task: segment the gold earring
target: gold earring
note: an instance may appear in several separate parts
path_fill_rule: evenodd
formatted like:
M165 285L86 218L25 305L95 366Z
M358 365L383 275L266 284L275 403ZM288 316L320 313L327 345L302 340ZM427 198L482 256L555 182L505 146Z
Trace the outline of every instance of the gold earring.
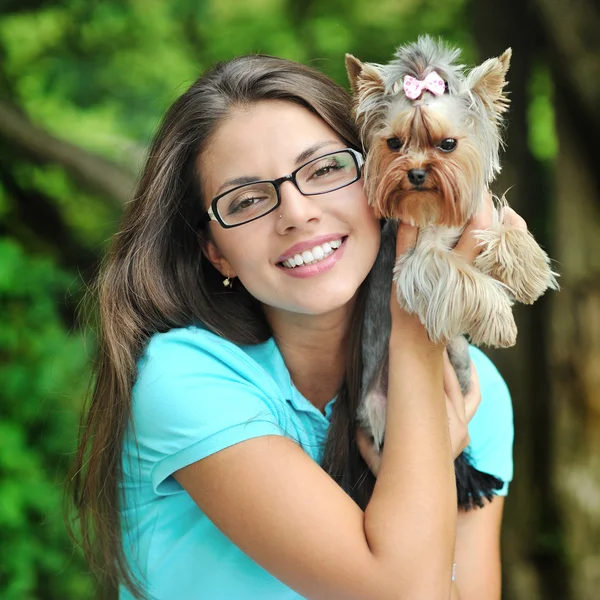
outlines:
M232 288L233 282L230 280L229 275L229 270L228 273L227 278L223 280L223 285L228 288Z

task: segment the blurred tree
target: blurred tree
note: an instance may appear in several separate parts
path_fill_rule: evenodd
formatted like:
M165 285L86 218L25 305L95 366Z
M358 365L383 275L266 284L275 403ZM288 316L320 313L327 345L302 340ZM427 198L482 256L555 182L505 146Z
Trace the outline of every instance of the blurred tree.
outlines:
M561 274L562 292L544 298L532 307L518 307L519 343L515 348L493 354L507 378L513 394L517 432L515 451L515 481L508 501L505 534L505 564L506 594L508 598L555 600L592 600L600 589L600 347L600 237L600 178L595 140L600 132L598 108L600 101L600 10L593 0L570 3L561 0L497 1L473 2L477 42L484 56L495 54L512 44L515 56L509 74L512 104L504 173L497 186L500 191L514 185L509 194L510 203L526 218L531 229L556 261L556 268Z

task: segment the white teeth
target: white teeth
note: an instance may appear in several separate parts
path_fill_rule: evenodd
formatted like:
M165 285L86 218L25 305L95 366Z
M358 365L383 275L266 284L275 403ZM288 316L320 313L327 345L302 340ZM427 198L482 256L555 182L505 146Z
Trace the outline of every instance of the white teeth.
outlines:
M342 245L342 239L340 239L324 243L319 246L315 246L312 250L308 250L287 259L280 264L287 268L292 268L303 265L308 265L322 260L334 252L334 251Z

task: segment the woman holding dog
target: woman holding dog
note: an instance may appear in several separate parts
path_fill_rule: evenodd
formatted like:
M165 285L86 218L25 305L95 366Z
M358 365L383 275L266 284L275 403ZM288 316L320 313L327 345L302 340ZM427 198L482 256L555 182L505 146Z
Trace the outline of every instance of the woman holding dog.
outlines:
M89 558L99 565L109 585L119 585L119 598L193 599L298 598L382 599L388 598L497 600L500 596L499 536L505 490L511 478L512 416L507 388L492 364L476 349L472 354L476 370L470 392L463 398L442 346L431 343L419 321L401 310L392 293L388 406L385 445L380 458L353 422L360 389L360 329L365 283L378 251L380 227L367 202L361 182L361 147L352 121L349 95L326 77L304 66L277 58L252 56L233 60L202 76L170 109L154 141L133 202L129 206L100 277L100 352L93 394L86 418L73 485ZM470 443L476 467L505 481L505 488L481 509L457 513L453 460ZM479 252L472 231L486 227L488 217L482 213L472 221L454 250L471 262ZM416 229L400 224L397 251L400 256L416 242Z

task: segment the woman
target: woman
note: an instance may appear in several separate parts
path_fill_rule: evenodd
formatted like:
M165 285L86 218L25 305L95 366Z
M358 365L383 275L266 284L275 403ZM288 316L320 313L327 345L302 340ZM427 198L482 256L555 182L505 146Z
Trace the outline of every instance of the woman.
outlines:
M477 379L468 397L463 399L442 347L431 344L419 322L391 301L390 373L386 441L380 465L367 440L355 434L354 418L360 386L360 328L364 285L378 251L380 226L371 213L360 182L361 155L347 94L322 74L301 65L272 57L248 56L224 63L202 77L171 107L154 142L135 197L127 211L100 280L101 338L97 375L78 456L74 486L88 558L96 558L109 584L120 583L120 597L260 599L323 598L449 598L454 562L458 563L454 598L499 598L499 531L503 504L500 496L480 510L457 515L453 460L470 441L476 466L508 482L511 477L512 422L509 398L502 379L481 353L472 351L483 389L483 401L468 433L465 427L481 398ZM483 223L472 223L455 249L471 261L478 252L471 232ZM414 245L416 231L400 226L398 254ZM378 476L376 484L364 460Z

